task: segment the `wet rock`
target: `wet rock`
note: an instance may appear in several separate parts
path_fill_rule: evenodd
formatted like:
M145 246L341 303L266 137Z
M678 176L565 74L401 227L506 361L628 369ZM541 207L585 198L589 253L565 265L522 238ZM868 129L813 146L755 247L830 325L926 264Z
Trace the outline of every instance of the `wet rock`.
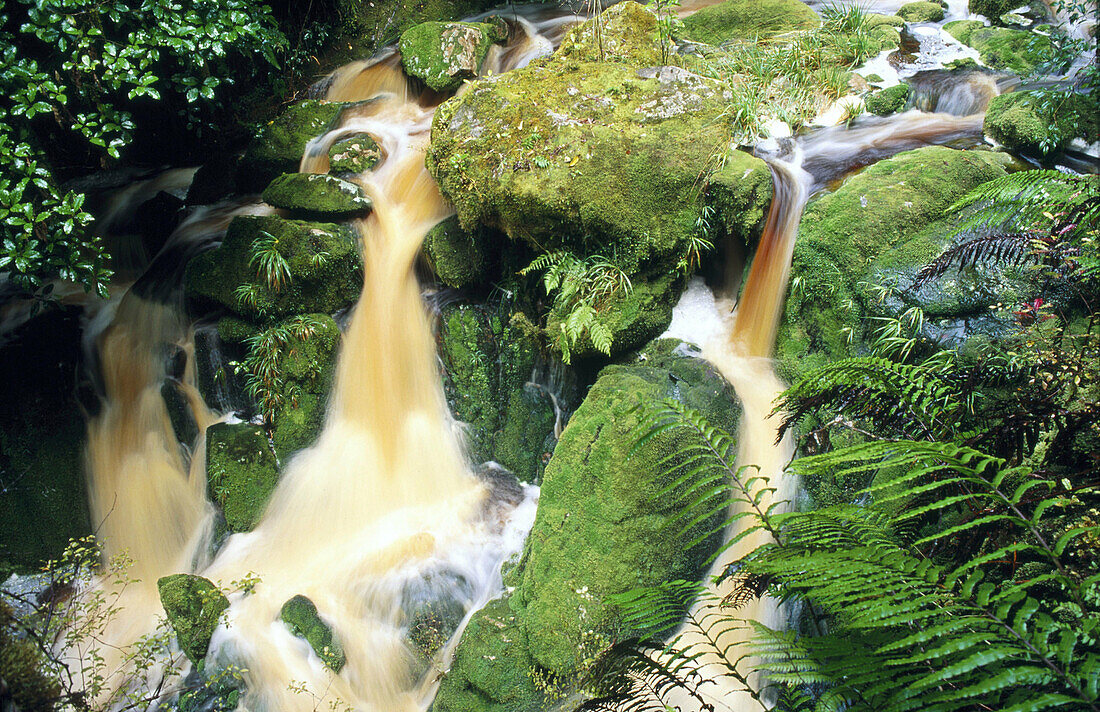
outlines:
M285 402L275 413L272 439L280 459L285 461L291 454L312 444L322 430L330 391L334 378L341 333L334 319L326 314L315 314L308 317L309 325L308 332L291 338L279 353L277 367L284 381Z
M736 39L762 38L793 31L812 29L820 25L820 18L811 8L797 0L729 0L703 8L684 19L684 25L681 33L684 38L696 42L717 45Z
M198 435L198 426L186 396L179 384L172 380L166 380L161 387L161 395L164 400L176 439L180 443L188 447L194 443Z
M240 156L223 152L219 152L213 156L197 170L189 188L185 201L186 205L205 205L214 203L231 195L236 189L235 178Z
M325 665L338 674L346 663L346 658L343 648L335 638L331 627L322 620L314 603L308 598L302 595L296 595L284 603L280 611L280 617L294 635L306 640Z
M250 143L236 171L237 190L243 193L259 193L275 178L282 174L297 171L307 143L311 139L324 133L334 126L345 104L306 100L290 107L264 128L260 135Z
M333 313L355 303L362 289L362 264L356 238L349 227L333 224L286 220L273 216L240 216L231 222L221 247L196 256L188 265L185 276L185 291L194 308L199 311L222 308L253 322L266 323L294 314ZM253 255L262 250L274 251L285 264L288 275L275 285L259 274Z
M235 532L250 531L259 520L278 481L277 463L263 427L242 423L217 423L206 429L206 445L207 487L210 499L220 506L230 529Z
M371 136L365 133L361 133L335 142L329 150L329 173L339 176L360 174L372 170L383 157L382 150Z
M568 680L583 658L614 638L632 635L608 600L608 595L674 578L695 578L716 540L712 536L690 552L677 543L685 540L668 521L676 514L675 494L658 495L671 481L669 471L675 469L675 454L685 446L684 433L670 431L653 438L632 455L646 409L670 397L700 411L720 428L735 429L740 411L730 385L704 361L685 355L677 340L661 340L647 345L632 363L605 367L566 427L544 474L536 519L521 564L507 576L515 591L477 614L458 646L454 665L443 681L435 710L488 709L541 709L530 673L540 669ZM673 463L658 463L673 454Z
M285 173L274 179L262 193L262 200L274 207L287 210L297 217L321 220L342 220L361 214L371 209L372 204L358 185L330 175L321 174Z
M910 88L908 84L903 83L895 86L874 91L865 98L865 104L868 111L880 116L885 116L901 110L906 106L910 93Z
M236 338L239 332L208 327L197 328L194 335L196 372L198 389L208 407L218 411L230 413L244 411L244 417L250 417L253 407L247 395L243 375L236 370L231 362L241 362L245 356L245 350L241 343L245 337L258 333L258 328L249 322L227 316L218 323L226 322L241 326L240 338ZM233 338L227 337L232 332Z
M205 578L188 574L175 574L158 579L157 583L161 602L182 650L193 663L198 664L205 658L211 637L220 620L221 615L229 606L228 600L215 585Z
M1069 92L1047 95L1021 91L997 96L990 103L985 116L984 127L985 133L1009 149L1035 155L1046 155L1064 149L1074 138L1081 138L1090 143L1097 141L1100 128L1100 105L1095 98Z
M791 381L807 370L833 359L859 354L874 324L867 316L881 314L882 304L874 289L876 272L903 266L921 266L938 255L937 245L912 238L941 217L947 207L975 186L1005 174L1011 158L1003 153L932 146L902 153L875 164L847 179L837 190L811 203L804 214L792 264L792 281L776 348L779 373Z
M407 30L401 35L399 46L403 66L409 75L420 78L434 91L452 91L457 89L464 80L476 77L480 67L493 43L503 40L508 35L503 23L428 22L417 25Z
M429 264L437 276L447 285L457 288L470 287L490 281L495 268L498 264L500 248L504 237L489 228L478 228L468 231L462 228L457 217L451 217L434 227L425 238L423 249Z
M905 4L898 9L897 15L907 22L939 22L943 20L945 16L944 8L939 2L925 1L919 1Z

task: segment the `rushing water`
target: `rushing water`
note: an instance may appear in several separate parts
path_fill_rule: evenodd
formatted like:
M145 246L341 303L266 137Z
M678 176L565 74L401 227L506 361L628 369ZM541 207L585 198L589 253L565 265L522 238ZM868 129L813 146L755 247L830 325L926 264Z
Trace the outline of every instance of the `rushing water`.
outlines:
M161 609L155 581L166 574L192 570L224 585L251 573L261 580L253 593L233 593L227 623L214 634L209 665L241 664L250 708L292 712L335 703L378 712L412 712L429 706L440 671L448 666L449 645L427 666L413 654L407 639L409 617L420 601L456 600L469 614L501 590L500 564L518 550L533 518L534 494L504 496L470 473L442 394L430 326L412 266L426 231L452 212L423 165L434 108L445 97L413 88L393 52L339 69L320 86L326 100L363 102L345 114L339 127L309 142L299 170L325 173L329 146L345 136L366 131L376 138L386 156L375 170L356 178L375 205L371 215L355 224L362 243L365 284L345 335L325 427L314 445L291 458L261 521L253 531L231 537L211 562L207 556L213 511L206 499L202 437L188 454L176 441L159 388L168 374L166 344L190 355L192 334L170 294L149 285L178 283L178 263L216 237L235 214L265 210L259 206L227 205L198 212L171 237L148 275L99 317L95 341L105 407L89 424L88 469L92 512L109 553L128 552L141 582L124 590L125 621L110 627L108 647L120 650L151 629ZM855 129L826 128L762 153L772 167L775 198L742 295L719 292L716 298L697 283L688 291L671 332L697 342L734 387L743 405L738 463L756 465L776 489L764 502L793 499L796 483L783 472L793 452L789 438L775 444L776 422L768 416L782 387L770 363L802 208L812 194L852 170L918 145L980 137L983 102L997 88L983 78L961 90L944 89L927 107L968 116L911 111L893 118L862 120ZM552 51L576 17L541 8L512 18L511 38L488 57L482 71L508 72ZM336 676L277 619L283 603L295 595L309 596L347 653L347 666ZM219 416L207 410L192 385L193 357L177 375L201 431ZM762 599L743 615L773 626L782 625L782 610ZM715 695L729 709L753 710L758 704L731 687ZM715 563L715 572L760 543L761 534L744 539ZM744 630L729 629L723 643L745 640ZM707 313L705 330L684 313Z

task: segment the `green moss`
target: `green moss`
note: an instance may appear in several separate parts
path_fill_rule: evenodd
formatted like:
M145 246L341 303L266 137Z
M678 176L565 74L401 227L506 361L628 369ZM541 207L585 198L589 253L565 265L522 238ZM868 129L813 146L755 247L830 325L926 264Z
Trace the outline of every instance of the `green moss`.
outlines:
M882 26L888 26L900 29L904 26L906 20L896 15L889 15L874 13L870 13L865 16L864 27L867 29L873 29Z
M611 258L630 275L641 273L647 265L671 268L685 251L697 228L703 204L700 186L723 158L745 166L740 175L753 186L770 173L764 163L748 155L715 150L729 142L719 117L726 108L724 85L677 68L639 73L621 64L568 61L559 53L556 57L478 84L471 90L439 107L434 120L428 167L455 206L461 224L469 230L480 223L498 228L538 252L565 248L582 255L598 253Z
M236 532L250 531L259 520L278 481L277 463L263 428L259 426L241 423L217 423L206 429L206 445L207 486L211 500L220 506L230 529Z
M682 36L692 41L715 45L734 39L749 39L755 37L767 37L785 32L812 29L820 25L820 18L810 7L797 0L729 0L704 8L685 18Z
M549 397L538 388L526 386L533 373L539 353L537 328L521 313L514 313L505 318L482 307L470 304L452 304L444 308L440 320L439 351L448 403L456 419L465 423L468 453L475 462L496 461L527 482L534 481L542 471L546 456L553 445L554 409Z
M83 470L86 427L81 408L72 395L82 369L79 313L51 309L21 327L0 349L0 379L5 385L5 407L0 410L0 539L0 580L5 580L12 571L23 573L36 571L48 560L59 556L70 540L92 533Z
M969 13L981 15L994 22L996 22L1001 15L1014 9L1022 4L1020 0L969 0L968 7Z
M911 90L908 84L902 83L895 86L872 92L865 99L866 108L870 112L880 116L885 116L897 112L905 107Z
M489 603L472 617L456 650L452 665L444 678L431 708L432 712L531 712L543 709L541 696L533 684L532 673L536 668L526 651L526 636L517 616L510 606L508 595Z
M507 33L503 23L427 22L415 26L402 33L399 44L402 64L409 75L421 79L434 91L454 91L467 79L476 77L480 67L493 43L504 39Z
M829 359L859 353L870 324L864 320L868 310L879 309L866 289L876 271L923 263L936 255L931 242L908 243L911 238L942 216L946 208L974 186L1005 174L1005 166L1012 161L1007 155L985 151L959 151L944 147L925 147L884 160L849 178L840 188L810 204L803 217L793 259L791 287L777 345L777 357L782 375L789 380Z
M272 439L280 458L284 460L293 453L312 444L323 427L328 397L333 381L341 333L335 321L326 314L311 315L316 326L308 339L291 341L279 354L278 368L285 381L285 390L289 395L286 404L276 411Z
M1010 70L1022 75L1030 73L1044 58L1049 52L1050 42L1048 38L1029 31L999 27L984 27L974 21L958 21L945 24L945 29L962 42L978 50L981 61L992 68Z
M567 60L590 62L615 62L637 67L660 64L661 54L656 15L637 3L628 0L612 6L598 16L600 33L596 33L596 19L590 20L570 30L562 40L557 55Z
M468 287L486 283L491 277L492 268L496 266L501 240L499 235L488 229L476 228L471 231L464 230L456 217L451 217L434 227L426 236L423 247L425 256L436 275L447 285L457 288Z
M373 169L376 164L382 160L382 151L372 137L364 132L335 142L329 150L329 173L336 175L351 175L360 174Z
M738 151L730 154L721 167L710 176L707 192L706 202L714 211L712 227L721 227L717 231L719 240L725 241L731 238L741 243L744 248L752 248L756 243L763 228L773 195L773 184L771 172L766 166L760 166L756 159L746 153Z
M1090 143L1097 140L1099 106L1094 98L1069 92L1061 93L1036 93L1020 91L997 96L990 103L984 121L984 129L987 134L1011 150L1043 155L1063 149L1075 138L1083 138Z
M372 203L363 193L359 186L331 175L321 174L285 173L275 178L262 193L262 200L274 207L289 210L298 217L325 220L339 220L361 214L371 209Z
M901 6L897 12L897 16L908 22L938 22L943 20L945 15L944 8L940 3L929 1L920 1L916 2L911 2Z
M12 709L27 712L53 712L62 692L58 679L43 672L48 669L49 662L34 641L16 633L21 630L20 623L6 601L0 599L0 679L4 684L4 700Z
M197 664L205 658L211 637L223 612L229 607L229 602L221 591L207 579L189 574L175 574L158 579L157 585L161 601L182 650L193 663Z
M346 657L342 646L334 637L332 629L320 617L314 603L308 597L296 595L284 603L280 612L280 617L293 634L306 640L325 665L338 674L346 663Z
M661 355L656 346L644 349L655 357L629 365L615 365L605 368L569 422L544 474L538 511L529 541L517 594L524 607L523 622L532 659L554 674L569 675L578 663L577 655L587 630L606 637L630 635L607 602L608 595L676 578L695 578L708 547L687 551L677 543L684 541L667 522L678 511L672 495L657 497L670 480L660 461L685 445L684 434L672 432L659 435L634 452L638 427L645 417L637 406L650 406L670 397L704 413L715 424L733 431L739 411L730 386L704 362L692 358Z
M246 193L257 193L263 190L271 180L284 173L297 172L306 145L309 140L326 132L334 126L345 104L306 100L290 107L264 128L262 132L250 143L237 169L237 189Z
M222 341L233 344L243 343L247 339L259 333L260 329L255 323L232 316L227 316L220 319L217 323L217 332L218 336Z
M220 247L196 256L188 265L185 276L185 289L188 297L198 308L223 307L250 321L264 323L295 314L314 313L332 313L355 303L362 288L362 266L356 238L349 227L332 224L286 220L272 216L242 216L233 219ZM277 251L286 262L291 276L288 284L277 291L272 289L257 275L257 268L252 262L252 243L269 235L275 238ZM256 285L256 304L239 298L236 291L241 285Z

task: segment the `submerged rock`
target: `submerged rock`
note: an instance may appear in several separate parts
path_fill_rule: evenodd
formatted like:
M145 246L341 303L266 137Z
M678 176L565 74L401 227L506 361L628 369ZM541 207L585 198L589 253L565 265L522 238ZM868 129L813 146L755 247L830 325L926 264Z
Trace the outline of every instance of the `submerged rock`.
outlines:
M536 520L519 567L507 576L515 591L477 614L460 643L452 669L444 679L434 711L541 709L532 677L558 677L567 685L584 657L611 641L631 634L607 599L612 594L677 578L695 579L716 540L712 537L690 551L681 544L694 535L680 535L672 520L679 510L675 492L665 492L677 462L675 455L688 443L683 431L664 432L634 451L646 410L669 398L700 411L716 425L732 431L740 411L731 388L708 363L682 354L676 340L651 342L631 363L605 367L565 429L544 474ZM716 522L700 523L700 531Z
M885 116L897 112L906 106L910 93L910 88L908 84L903 83L887 88L878 90L871 93L865 98L865 104L868 111L880 116Z
M382 150L371 136L365 133L360 133L333 143L329 151L329 173L339 176L360 174L373 169L383 158Z
M298 173L285 173L274 179L262 193L262 200L274 207L288 210L300 217L323 220L339 220L361 214L371 209L372 204L358 185L330 175Z
M280 611L280 617L293 634L306 640L325 665L338 674L346 663L346 658L343 648L335 638L331 627L322 620L314 603L308 598L302 595L296 595L284 603Z
M493 43L506 39L507 31L503 23L427 22L415 26L402 33L399 44L402 64L408 74L421 79L434 91L454 91L466 80L476 76Z
M205 658L211 637L220 620L221 614L230 606L227 598L215 585L205 578L189 574L175 574L158 579L157 585L162 604L182 650L193 663L198 664Z
M847 179L837 190L811 203L805 211L794 253L791 286L776 349L780 374L791 381L804 371L822 364L825 360L858 354L874 324L864 317L884 310L880 298L874 291L875 274L902 267L918 267L937 256L942 241L912 241L922 229L941 218L946 208L975 186L1005 174L1012 159L1005 154L979 150L961 151L937 145L902 153L875 164Z
M237 186L239 191L245 193L259 193L275 178L284 173L297 172L306 145L311 139L324 133L333 127L345 105L341 103L306 100L292 106L264 128L258 137L251 141L237 169Z
M997 96L991 101L985 116L984 127L986 134L1011 150L1040 155L1044 155L1062 150L1075 138L1081 138L1090 143L1097 141L1100 128L1100 104L1095 98L1070 92L1043 94L1021 91Z
M198 308L224 308L250 321L269 322L292 314L333 313L355 303L362 289L362 265L356 239L351 229L342 225L286 220L273 216L242 216L233 219L220 247L197 256L188 264L185 276L185 289L188 299ZM277 253L278 259L272 261L285 263L286 271L277 287L264 276L255 257L258 252Z
M720 3L703 8L685 18L683 28L679 34L691 41L717 45L733 39L751 39L757 37L763 38L782 33L817 28L821 22L820 17L807 5L797 0L727 0Z
M211 499L222 509L229 528L235 532L250 531L259 520L278 481L277 462L263 427L242 423L217 423L206 429L206 445L207 488Z

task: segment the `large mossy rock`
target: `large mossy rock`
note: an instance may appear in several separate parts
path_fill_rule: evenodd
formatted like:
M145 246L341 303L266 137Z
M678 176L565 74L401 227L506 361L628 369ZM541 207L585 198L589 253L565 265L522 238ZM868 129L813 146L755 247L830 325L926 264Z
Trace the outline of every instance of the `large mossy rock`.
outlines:
M865 317L883 309L874 291L875 275L886 271L918 267L937 256L945 241L937 237L913 240L922 230L942 217L947 207L975 186L1003 175L1012 158L1003 153L975 150L963 151L935 145L898 154L848 178L835 192L825 195L809 205L804 214L793 257L791 287L777 344L777 355L782 376L793 380L801 373L830 359L858 354L872 325Z
M985 133L1010 150L1039 155L1044 155L1064 149L1074 138L1081 138L1090 143L1096 142L1100 125L1100 102L1096 98L1070 92L1041 95L1021 91L1001 95L992 99L985 116L984 125Z
M374 139L368 133L361 133L334 142L329 151L329 172L334 175L345 176L360 174L373 169L383 158L382 150Z
M346 219L370 210L373 205L358 185L331 175L298 173L285 173L275 178L262 193L262 199L271 206L290 211L298 216L318 220L337 220Z
M346 658L343 648L335 637L331 627L322 620L314 603L308 598L302 595L296 595L284 603L280 611L280 617L293 634L306 640L325 665L338 674L346 663Z
M919 0L921 1L907 3L898 9L897 15L907 22L938 22L943 20L945 16L944 6L939 3L928 0Z
M21 573L37 572L47 560L58 558L70 539L92 534L83 469L86 424L73 390L82 371L80 314L74 310L50 310L18 328L0 348L0 382L4 383L5 403L0 416L0 581L14 571Z
M414 26L402 33L399 44L402 64L408 74L424 81L428 87L436 91L452 91L457 89L464 80L476 77L483 62L493 43L503 40L508 32L502 23L428 22Z
M474 304L452 304L443 309L440 320L439 351L447 400L456 419L466 424L467 449L474 462L496 461L525 482L534 482L541 474L554 444L555 407L552 398L538 386L528 385L539 359L538 329L521 313L500 313Z
M275 178L284 173L292 173L298 170L306 144L312 139L334 127L345 104L306 100L292 106L264 128L259 135L251 141L241 161L236 169L238 190L245 193L259 193Z
M648 344L631 363L605 367L566 427L543 476L538 512L520 565L506 579L515 586L510 596L479 613L460 643L453 667L443 682L434 710L542 710L530 680L533 674L559 676L566 685L584 656L602 643L632 634L607 599L612 594L677 578L694 579L702 575L702 564L715 542L713 536L689 551L683 545L693 534L680 535L671 521L679 511L675 492L663 493L675 476L676 454L688 444L683 430L660 433L634 452L645 409L671 398L701 412L715 425L733 431L741 411L730 386L709 364L691 356L679 341L665 340Z
M239 532L251 530L258 522L278 481L278 470L275 455L271 448L265 431L261 426L242 423L218 423L206 428L206 445L207 486L210 498L221 508L230 531Z
M682 37L691 41L715 45L734 39L750 39L756 37L767 37L782 33L815 28L820 25L820 18L811 8L798 0L728 0L703 8L685 18L683 28L679 33Z
M868 111L879 116L886 116L901 110L906 106L910 95L910 88L908 84L902 83L897 85L872 92L865 99L865 104Z
M362 289L362 264L356 237L349 227L333 224L286 220L273 216L239 216L231 222L221 246L193 258L186 269L185 288L188 298L199 308L224 308L250 321L261 322L277 320L292 314L323 313L330 314L354 304ZM259 275L253 256L255 242L275 240L275 248L288 267L290 276L287 284L274 290ZM255 299L242 298L237 290L243 285L253 285Z
M452 200L463 228L491 225L539 253L564 248L581 255L600 254L611 258L631 276L643 272L647 266L669 268L685 253L691 237L697 235L704 202L698 186L717 164L714 147L728 144L719 117L726 108L728 87L678 68L642 70L659 60L655 17L635 3L624 2L603 13L606 62L589 61L597 56L591 21L571 31L553 58L477 83L470 91L443 104L435 115L427 164L445 194ZM770 197L770 173L763 162L741 152L725 154L727 176L742 176L708 188L706 198L715 202L735 193L728 201L766 205ZM751 232L733 237L748 242Z
M230 606L224 594L210 581L202 577L189 574L175 574L158 579L157 585L162 604L182 650L193 663L198 664L205 658L210 640L223 612Z
M961 42L977 50L982 61L991 68L1008 70L1024 75L1030 73L1045 57L1049 48L1049 39L1041 35L1023 30L1000 27L987 27L979 21L961 20L947 23L943 28L950 34Z

